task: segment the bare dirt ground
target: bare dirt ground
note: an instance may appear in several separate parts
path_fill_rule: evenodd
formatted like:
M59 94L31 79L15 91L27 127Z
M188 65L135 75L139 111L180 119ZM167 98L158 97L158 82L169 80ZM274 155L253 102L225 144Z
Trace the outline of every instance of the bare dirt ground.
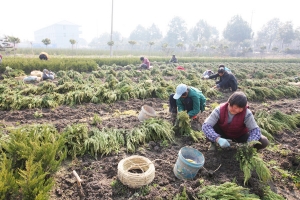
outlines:
M237 184L243 186L244 177L239 165L234 156L236 152L236 147L234 146L228 149L219 149L215 151L208 151L209 144L204 141L195 143L189 138L178 136L173 144L163 145L159 142L152 142L140 147L135 154L128 154L125 148L116 154L100 157L96 160L92 157L88 155L81 157L76 161L72 161L68 160L64 162L61 168L55 175L56 183L51 193L51 199L59 200L62 199L114 199L118 200L125 199L171 199L185 188L190 199L196 198L198 190L204 185L218 185L225 182L235 180ZM99 127L109 127L129 129L140 124L137 116L143 105L148 105L153 107L157 112L159 117L170 120L166 107L167 101L153 98L154 99L122 101L110 105L104 104L86 104L73 107L61 106L55 109L30 109L15 111L0 111L0 119L4 125L16 125L39 123L53 123L59 131L63 130L68 124L90 122L95 113L100 115L103 121ZM154 162L155 168L155 177L153 181L149 186L138 189L131 189L121 183L117 178L117 166L121 159L125 158L132 155L142 155ZM300 154L300 128L293 132L289 131L282 132L275 136L277 144L281 144L281 149L286 150L286 154L276 152L266 149L260 152L265 162L275 161L277 166L287 171L299 169L299 162L296 161L295 156ZM203 153L205 157L205 162L204 167L200 169L194 180L188 181L177 179L172 171L177 158L179 150L185 146L190 146L197 149ZM269 184L271 189L287 199L292 200L300 199L300 192L293 182L291 177L284 177L279 171L274 168L270 168L272 173L273 180ZM300 99L285 99L276 101L267 101L264 103L249 102L250 108L254 113L259 110L263 109L268 110L279 109L286 113L296 113L300 112ZM263 191L257 176L254 173L245 187L249 188L251 192L261 196ZM226 101L231 93L225 93L223 98L218 100L209 100L207 104L207 110L199 116L199 126L211 112L210 104L216 102L220 103ZM83 190L78 190L76 180L72 173L74 169L83 181L81 184ZM134 110L136 115L123 115L122 113L129 110ZM35 117L36 112L42 113L42 117Z

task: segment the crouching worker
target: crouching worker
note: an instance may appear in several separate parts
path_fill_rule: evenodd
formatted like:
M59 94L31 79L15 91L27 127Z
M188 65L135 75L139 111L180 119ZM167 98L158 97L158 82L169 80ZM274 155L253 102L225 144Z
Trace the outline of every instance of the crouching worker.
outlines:
M227 89L231 89L232 92L236 91L238 86L238 85L237 81L235 77L232 73L228 72L222 67L218 69L218 75L220 76L220 80L216 82L216 86L212 87L214 88L226 90Z
M195 119L197 118L197 114L201 111L202 112L205 110L206 100L205 96L203 95L201 91L196 88L183 84L179 84L176 89L176 93L175 94L171 94L169 98L169 111L173 114L177 114L177 112L186 111L191 119Z
M54 73L46 69L44 69L43 72L43 77L42 75L43 80L51 79L52 81L54 79L55 75Z
M42 60L48 60L49 57L47 53L45 52L41 52L39 56L39 59Z
M231 140L238 143L244 143L252 141L258 141L261 143L253 146L258 149L263 149L267 147L269 143L268 139L262 135L260 129L257 124L252 113L248 108L247 103L247 99L246 95L242 92L234 92L229 98L227 102L222 104L218 107L214 109L208 118L207 118L202 126L202 130L206 136L206 138L212 142L211 146L211 150L215 149L215 144L218 143L222 149L223 148L231 146L227 139Z
M150 62L147 58L141 57L140 56L140 60L142 63L140 66L140 68L145 69L150 69L151 68L150 63Z

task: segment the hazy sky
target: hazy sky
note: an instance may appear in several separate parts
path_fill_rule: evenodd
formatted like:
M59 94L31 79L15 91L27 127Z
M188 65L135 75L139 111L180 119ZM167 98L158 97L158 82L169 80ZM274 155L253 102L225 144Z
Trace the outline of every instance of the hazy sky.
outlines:
M281 22L292 21L295 28L300 26L300 16L299 9L296 5L297 0L287 0L283 1L267 0L185 0L114 0L113 31L119 31L124 37L128 37L133 30L140 24L146 28L150 27L153 23L157 25L165 36L168 29L168 24L173 17L178 16L186 21L188 29L194 26L198 21L202 19L212 26L215 26L221 34L230 19L235 15L239 15L251 25L255 33L265 24L270 20L274 18L279 18ZM0 27L0 38L4 35L12 35L19 38L23 41L28 40L33 41L34 37L34 31L64 20L74 23L81 26L82 33L80 36L89 42L95 37L100 35L105 32L111 33L111 22L112 0L51 0L47 1L29 0L3 0L0 4L0 12L1 16Z

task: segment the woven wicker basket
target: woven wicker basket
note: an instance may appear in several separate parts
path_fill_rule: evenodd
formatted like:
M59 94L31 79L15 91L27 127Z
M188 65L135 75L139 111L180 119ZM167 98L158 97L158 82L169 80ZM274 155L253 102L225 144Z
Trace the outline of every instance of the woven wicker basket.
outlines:
M118 177L121 182L131 188L139 188L152 182L155 176L155 169L154 165L149 159L142 156L140 156L134 155L121 160L118 165ZM143 172L141 173L133 173L128 170L133 170L135 169L140 170Z

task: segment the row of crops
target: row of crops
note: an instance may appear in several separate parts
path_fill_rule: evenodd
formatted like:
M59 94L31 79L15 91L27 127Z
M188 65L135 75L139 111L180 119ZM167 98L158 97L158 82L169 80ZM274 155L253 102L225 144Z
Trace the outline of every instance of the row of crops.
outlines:
M215 85L214 81L201 79L202 74L205 70L216 68L215 64L207 63L201 63L195 64L187 63L182 65L186 70L184 71L175 69L175 65L167 64L154 65L153 70L139 71L138 65L130 65L122 66L114 65L110 66L106 65L99 67L89 73L72 70L62 70L56 71L57 78L55 82L49 81L43 81L37 84L26 84L21 80L17 80L13 77L26 74L21 70L16 70L7 66L2 76L6 78L1 81L0 90L0 109L3 110L33 108L54 108L60 105L73 105L85 103L112 103L121 100L127 100L132 98L142 99L154 97L156 98L167 99L170 94L174 92L177 84L182 83L201 89L205 96L209 98L213 98L223 95L219 91L210 89ZM284 64L280 63L270 64L227 63L239 81L239 88L247 94L249 100L256 101L264 101L268 99L295 98L300 95L300 88L287 84L295 80L294 76L298 76L298 64Z
M90 58L82 58L78 57L74 58L69 58L57 57L51 58L47 61L42 61L37 58L39 57L34 58L16 57L5 57L2 61L2 65L0 65L0 74L4 71L6 66L9 66L14 69L19 69L24 71L28 73L33 70L42 70L45 68L56 72L60 70L74 70L80 72L90 72L95 69L99 66L107 65L111 66L113 65L124 66L133 64L134 65L140 64L140 60L139 57L125 57L103 58L96 57ZM214 65L214 69L219 63L246 63L247 65L258 64L264 64L268 65L271 63L300 63L300 59L266 59L244 58L208 58L194 57L192 58L188 57L179 58L179 64L181 65L185 63L191 63L195 65L198 63L206 64L204 63L211 63ZM150 62L155 66L169 62L170 57L149 57Z
M0 88L0 110L13 110L37 108L55 108L60 105L74 105L86 103L113 103L117 101L126 101L132 98L136 99L157 98L167 100L170 93L174 92L177 84L182 83L201 89L207 98L216 99L222 96L221 92L211 89L214 84L214 80L201 80L202 73L208 69L215 70L220 63L209 62L181 63L185 71L177 70L173 64L153 63L154 68L150 70L139 71L137 64L116 65L99 65L91 59L92 66L89 70L89 64L77 71L75 66L62 64L51 67L46 65L51 62L37 61L43 64L37 68L29 68L23 69L21 65L15 68L11 65L4 66ZM146 121L138 127L129 130L117 129L98 129L95 125L100 122L99 117L95 116L93 121L88 124L72 124L60 133L51 125L38 125L19 127L9 127L1 126L0 131L0 181L0 199L47 199L49 191L54 184L53 175L64 160L68 157L74 159L85 154L89 154L95 157L106 155L117 152L124 146L128 152L135 152L139 145L143 145L150 141L172 142L176 139L174 133L178 128L171 125L168 121L161 119L153 119ZM239 82L239 89L245 92L251 101L264 101L268 99L294 98L300 96L300 88L287 84L293 81L298 74L299 63L289 63L275 62L271 64L261 62L255 63L225 62L224 64L232 70ZM254 115L263 133L273 143L274 135L283 130L294 130L300 123L300 115L288 115L278 111L272 112L260 111ZM252 170L256 170L262 183L271 179L270 172L263 161L259 157L257 153L245 147L238 154L245 177L245 183L249 178ZM43 81L41 83L27 84L14 78L23 75L33 69L42 69L45 68L52 69L57 75L56 81ZM192 137L195 142L204 139L203 133L191 130L188 117L182 113L177 117L184 122L184 127L179 127L179 134ZM217 188L207 188L211 192L218 190L225 191L223 187L236 192L246 190L238 186L225 184ZM244 160L246 152L250 152L255 161ZM267 189L265 194L281 199ZM178 198L185 194L177 194ZM256 195L249 195L255 199ZM77 68L82 66L78 63Z

